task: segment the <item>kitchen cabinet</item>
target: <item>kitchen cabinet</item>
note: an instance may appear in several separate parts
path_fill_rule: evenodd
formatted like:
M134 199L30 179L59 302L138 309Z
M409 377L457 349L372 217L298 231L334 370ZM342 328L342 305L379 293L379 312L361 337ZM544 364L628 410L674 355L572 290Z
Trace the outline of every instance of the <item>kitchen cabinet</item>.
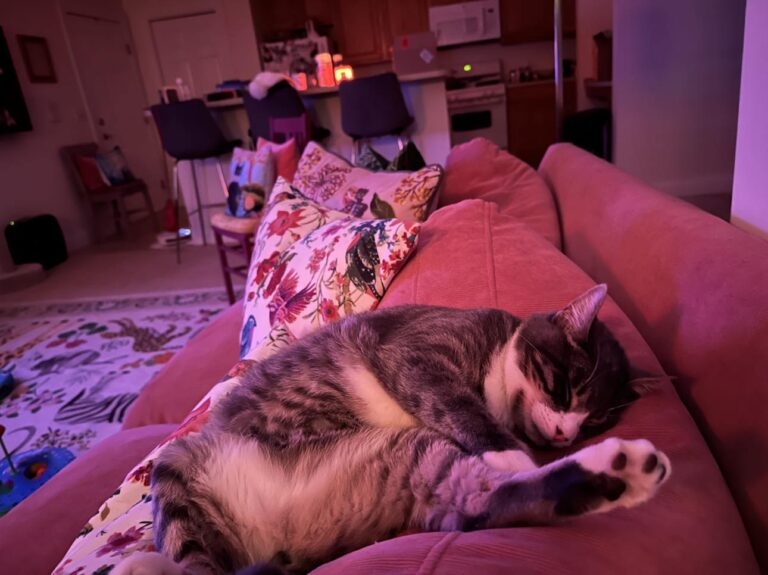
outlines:
M391 60L392 43L396 36L429 31L428 10L430 0L280 0L276 2L269 0L251 0L252 14L259 42L284 39L297 30L302 30L307 19L312 19L320 33L327 33L336 46L336 51L344 55L344 62L353 66L382 63Z
M307 17L304 0L281 0L277 2L270 0L251 0L251 14L258 41L262 42L281 41L295 36L297 32L304 29L305 23Z
M553 81L538 81L511 85L506 89L508 141L508 151L532 166L537 167L548 147L556 141L555 103L555 86ZM576 87L575 80L571 78L564 81L564 116L576 112Z
M388 45L385 39L385 24L387 8L386 3L379 0L335 0L336 7L331 35L339 52L343 55L345 63L353 65L374 64L388 60Z
M429 30L428 12L429 4L427 0L387 0L387 13L386 17L389 44L390 46L395 37L403 35L430 31Z
M516 44L554 40L554 18L553 5L552 1L532 0L500 0L501 44ZM575 0L561 0L563 32L564 36L575 36L576 23L575 12Z

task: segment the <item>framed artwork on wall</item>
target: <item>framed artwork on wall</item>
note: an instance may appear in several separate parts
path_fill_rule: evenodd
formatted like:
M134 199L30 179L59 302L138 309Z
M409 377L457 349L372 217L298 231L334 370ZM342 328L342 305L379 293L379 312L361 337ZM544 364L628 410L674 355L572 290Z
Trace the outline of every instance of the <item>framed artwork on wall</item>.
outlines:
M23 35L17 35L17 39L25 65L30 82L35 83L57 83L57 78L47 40L43 37Z
M0 134L11 133L31 130L32 127L28 110L21 89L16 72L2 28L0 26Z

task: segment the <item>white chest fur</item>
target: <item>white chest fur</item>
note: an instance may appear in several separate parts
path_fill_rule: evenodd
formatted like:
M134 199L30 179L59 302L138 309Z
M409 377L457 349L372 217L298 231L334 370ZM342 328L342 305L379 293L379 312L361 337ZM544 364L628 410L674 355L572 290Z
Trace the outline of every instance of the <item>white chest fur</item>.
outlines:
M484 380L484 393L489 410L498 421L504 424L509 424L512 417L512 402L518 391L529 386L527 379L519 368L516 347L517 334L509 340L493 359Z

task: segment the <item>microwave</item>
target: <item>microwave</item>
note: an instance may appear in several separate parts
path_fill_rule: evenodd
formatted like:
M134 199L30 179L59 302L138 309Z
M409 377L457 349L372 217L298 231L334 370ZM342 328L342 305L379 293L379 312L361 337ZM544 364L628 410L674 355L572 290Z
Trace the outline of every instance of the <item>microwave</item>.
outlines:
M478 0L469 2L429 7L429 23L431 31L435 34L438 47L457 45L499 39L501 34L500 27L499 0Z

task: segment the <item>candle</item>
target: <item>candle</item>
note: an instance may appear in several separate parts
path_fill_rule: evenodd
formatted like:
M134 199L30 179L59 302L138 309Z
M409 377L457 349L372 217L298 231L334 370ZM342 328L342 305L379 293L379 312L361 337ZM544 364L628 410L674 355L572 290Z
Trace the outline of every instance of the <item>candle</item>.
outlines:
M335 79L336 83L338 84L346 80L350 80L354 79L354 75L352 67L348 65L341 65L336 67L334 71Z

